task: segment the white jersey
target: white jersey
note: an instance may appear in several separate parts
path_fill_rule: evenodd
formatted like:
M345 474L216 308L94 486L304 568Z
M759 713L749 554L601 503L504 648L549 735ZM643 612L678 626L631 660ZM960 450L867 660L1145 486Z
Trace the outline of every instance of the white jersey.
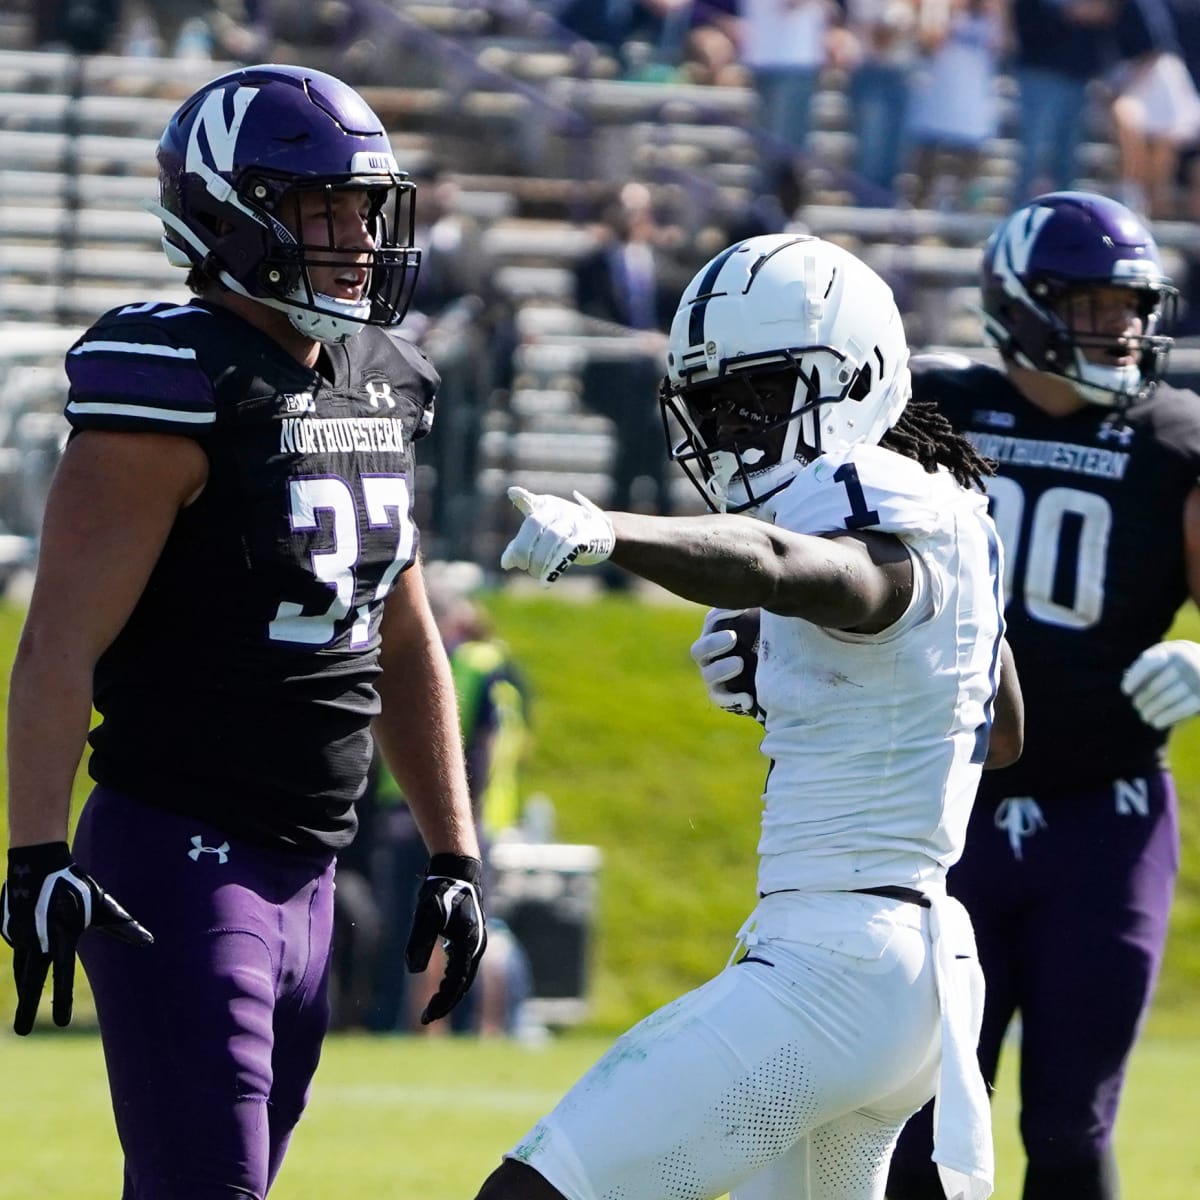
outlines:
M757 692L767 715L761 750L770 760L760 843L759 891L839 890L938 883L962 852L966 825L986 754L1003 631L1000 546L982 494L963 489L944 469L930 475L914 461L880 447L863 445L822 457L802 471L768 506L767 516L782 529L816 535L864 529L895 535L908 549L913 559L913 597L905 615L889 629L870 636L825 629L800 619L762 612Z

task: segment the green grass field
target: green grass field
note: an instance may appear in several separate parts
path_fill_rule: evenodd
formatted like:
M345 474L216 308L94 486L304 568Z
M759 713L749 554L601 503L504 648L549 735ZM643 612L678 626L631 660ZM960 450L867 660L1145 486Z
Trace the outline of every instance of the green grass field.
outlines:
M700 609L621 596L574 600L552 593L511 591L487 598L499 632L509 640L534 686L535 743L528 769L528 791L548 794L555 803L561 840L596 844L603 852L594 940L593 1014L586 1033L560 1039L541 1052L477 1041L333 1038L318 1078L314 1100L274 1196L289 1200L336 1196L436 1200L469 1197L499 1154L577 1075L614 1033L709 975L726 961L733 933L752 903L761 771L754 722L721 714L708 705L686 650L699 627ZM1171 748L1183 809L1183 864L1166 965L1146 1037L1137 1050L1118 1134L1126 1194L1134 1200L1190 1200L1200 1175L1200 1148L1192 1134L1200 1115L1196 1078L1200 1078L1200 720L1178 731ZM96 1040L87 1032L89 1000L80 980L78 1037L45 1030L26 1042L9 1035L13 1002L7 950L0 950L0 1148L0 1200L109 1200L118 1193L118 1158ZM997 1145L1001 1168L1000 1200L1016 1200L1019 1190L1012 1079L1004 1074L997 1099ZM4 698L20 613L0 608L0 699ZM1200 639L1200 620L1189 616L1176 633Z
M271 1198L283 1200L469 1200L501 1155L604 1048L606 1038L569 1036L537 1050L499 1041L338 1036L330 1038L309 1108ZM119 1194L120 1161L102 1074L98 1041L92 1036L48 1036L30 1042L0 1042L4 1084L0 1091L0 1147L4 1147L0 1200L111 1200ZM1192 1200L1200 1175L1200 1144L1194 1138L1196 1111L1195 1079L1200 1075L1200 1039L1147 1038L1136 1054L1118 1135L1124 1194L1134 1200ZM997 1200L1019 1200L1021 1161L1015 1133L1015 1106L1009 1079L1002 1075L996 1099Z

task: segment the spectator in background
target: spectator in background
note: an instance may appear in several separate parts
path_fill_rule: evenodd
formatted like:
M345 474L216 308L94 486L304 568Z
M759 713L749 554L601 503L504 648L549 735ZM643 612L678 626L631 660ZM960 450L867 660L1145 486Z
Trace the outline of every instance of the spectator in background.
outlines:
M575 267L575 302L580 313L633 330L650 331L667 329L670 320L672 272L669 257L673 232L658 218L649 186L633 181L624 185L604 212L600 243L595 251L581 259Z
M1115 139L1120 153L1119 197L1129 208L1150 219L1171 219L1178 215L1175 191L1181 149L1200 138L1200 98L1185 61L1171 3L1166 0L1125 0L1117 23L1117 39L1123 58L1110 79L1115 93L1111 107Z
M156 58L163 56L165 43L154 9L141 0L126 0L122 31L118 41L118 53L131 58Z
M354 841L339 855L334 896L333 937L328 989L330 1010L330 1028L336 1030L358 1027L368 1024L374 1004L374 989L385 930L384 920L371 878L371 851L376 842L374 827L376 809L369 791L357 807L359 825ZM415 908L415 901L408 911L410 925ZM417 861L413 869L420 873L421 867ZM403 954L403 943L398 951Z
M268 56L274 43L269 0L215 0L215 6L209 20L214 45L213 56L251 63L259 61Z
M455 591L452 584L440 583L432 569L431 604L450 659L463 735L467 771L477 823L485 846L519 826L521 815L521 767L527 755L530 735L529 688L506 643L495 634L485 610L468 596Z
M485 893L492 887L487 850L496 837L513 833L521 818L520 770L530 742L528 688L506 644L494 634L486 614L447 564L431 564L428 576L429 600L449 657L459 713L473 809L484 865ZM427 1001L427 988L404 970L403 953L422 875L420 837L399 785L380 758L378 762L365 820L370 841L363 869L369 876L382 927L372 1004L363 1024L378 1033L419 1030L418 1016ZM520 1005L531 989L527 956L502 921L489 921L488 969L481 968L476 997L456 1008L449 1025L453 1032L512 1032L519 1021Z
M122 10L121 0L43 0L32 5L34 21L33 37L35 49L44 50L59 49L64 45L78 53L87 54L105 52L114 40L121 22Z
M375 1032L410 1032L419 1028L415 1007L417 992L404 965L405 927L410 925L416 908L422 869L422 842L417 823L394 776L387 770L377 752L370 785L359 805L362 828L357 859L364 862L380 926L370 1003L361 1019L365 1027ZM346 946L343 953L353 954L353 946Z
M733 37L717 24L700 24L688 31L683 40L676 78L682 83L719 87L743 87L750 83L750 76L741 61L737 44Z
M751 72L760 103L759 123L768 141L761 156L769 168L782 159L805 155L811 124L812 103L823 69L833 61L834 43L830 37L839 12L832 0L742 0L740 26L741 58Z
M1180 321L1176 331L1179 338L1200 336L1200 248L1189 244L1181 247L1183 266L1180 275L1182 300ZM1171 8L1183 58L1194 86L1200 92L1200 4L1195 0L1171 0ZM1177 169L1176 183L1179 190L1179 216L1186 221L1200 222L1200 134L1181 149Z
M1018 87L1018 168L1013 201L1019 206L1039 193L1070 188L1078 176L1077 155L1084 128L1088 84L1102 77L1117 59L1115 25L1122 0L1012 0L1015 47L1013 68Z
M568 30L594 44L618 60L625 75L632 78L667 79L678 60L684 37L691 22L694 0L567 0L552 6L557 21Z
M929 0L846 0L847 27L854 40L855 59L850 68L849 96L855 140L856 202L866 205L889 206L895 202L896 177L905 160L910 79L920 53L922 32L941 10Z
M441 558L468 559L474 551L472 536L476 525L478 454L484 411L497 373L493 357L493 322L499 313L495 303L486 298L492 290L486 275L478 223L458 208L460 186L451 178L435 175L422 186L415 239L422 250L422 265L410 314L401 333L423 347L442 378L435 431L419 449L419 461L434 468L428 543Z
M164 53L176 57L211 58L211 31L209 23L216 9L218 0L141 0L140 5L132 5L126 0L127 11L142 7L153 18Z
M650 189L641 183L626 183L605 213L600 246L576 264L574 280L575 304L581 314L600 323L585 327L583 331L627 335L632 343L618 353L590 357L582 372L582 397L587 407L614 420L617 445L613 470L613 503L667 514L672 508L666 454L654 401L661 376L661 356L679 288L680 266L675 256L678 231L658 218ZM637 483L648 479L652 493L649 497L634 496ZM617 572L607 578L616 587L626 582Z
M717 212L722 226L720 244L724 245L767 234L784 232L804 234L809 231L803 220L803 212L807 199L807 172L798 160L790 159L775 163L769 174L769 187L728 211L728 215Z
M1006 25L1004 0L951 0L949 19L944 26L930 27L923 38L925 56L912 78L910 129L916 187L912 200L916 207L958 208L975 206L971 183L978 175L985 145L996 133L998 121L997 73L1005 38Z
M1200 4L1195 0L1169 0L1182 57L1195 89L1200 93ZM1181 147L1177 167L1177 185L1180 190L1180 215L1182 219L1200 223L1200 133L1186 145Z

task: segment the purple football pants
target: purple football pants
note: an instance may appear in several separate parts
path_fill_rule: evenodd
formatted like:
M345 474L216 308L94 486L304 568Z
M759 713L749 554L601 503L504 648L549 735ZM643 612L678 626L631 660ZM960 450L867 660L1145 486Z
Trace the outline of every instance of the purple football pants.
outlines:
M116 1124L125 1159L123 1200L228 1200L233 1197L263 1198L280 1167L290 1135L304 1108L330 1014L325 990L333 922L333 855L314 856L245 844L196 819L168 813L98 786L82 811L73 848L78 862L156 937L152 947L131 947L96 932L86 932L78 947L95 999Z
M1060 797L1012 798L999 802L979 797L973 812L961 861L948 873L948 888L970 911L987 988L979 1057L986 1080L994 1081L1004 1035L1016 1012L1020 1013L1020 1126L1028 1161L1026 1196L1041 1194L1036 1176L1061 1177L1078 1167L1077 1182L1069 1192L1073 1200L1101 1200L1115 1184L1103 1180L1127 1061L1145 1016L1162 958L1179 858L1177 802L1169 774L1163 772L1086 793ZM928 1107L908 1122L893 1157L889 1197L942 1196L930 1161L930 1112Z

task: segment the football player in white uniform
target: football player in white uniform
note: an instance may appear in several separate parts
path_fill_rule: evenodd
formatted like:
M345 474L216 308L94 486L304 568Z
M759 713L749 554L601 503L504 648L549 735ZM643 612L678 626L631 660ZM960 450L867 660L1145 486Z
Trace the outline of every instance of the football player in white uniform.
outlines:
M878 276L846 250L814 238L772 234L731 245L702 269L688 287L673 322L662 405L684 430L672 452L708 500L712 515L674 518L603 512L589 503L509 489L525 519L501 563L551 583L572 565L611 561L684 597L716 607L763 609L758 679L768 769L760 844L759 897L726 970L629 1031L511 1151L483 1186L477 1200L709 1200L730 1191L735 1200L879 1200L892 1148L906 1119L936 1093L938 1116L934 1154L949 1196L980 1200L992 1191L992 1153L987 1096L974 1054L983 992L969 919L944 890L945 871L958 857L981 768L1015 760L1022 741L1022 697L1003 636L1000 547L979 483L988 466L931 406L911 405L907 344L892 293Z

